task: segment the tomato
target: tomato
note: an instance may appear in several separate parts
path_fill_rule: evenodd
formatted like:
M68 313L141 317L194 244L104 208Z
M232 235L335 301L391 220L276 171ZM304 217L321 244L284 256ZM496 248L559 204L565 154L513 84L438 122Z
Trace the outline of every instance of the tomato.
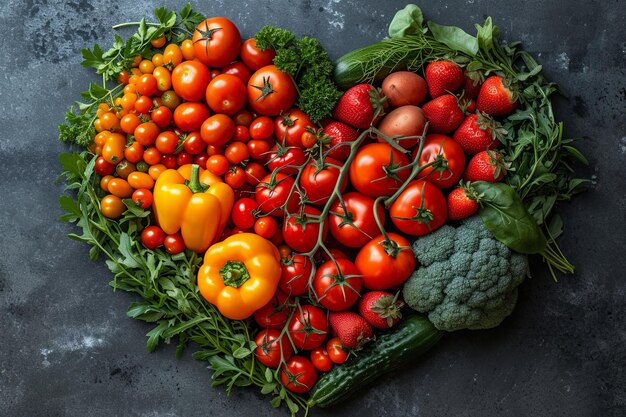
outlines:
M355 263L360 273L364 288L375 290L391 289L404 283L409 277L415 269L416 265L415 255L412 251L410 242L404 237L395 233L386 233L389 240L385 240L384 236L380 235L374 238L362 248L356 256Z
M194 56L201 62L207 66L212 67L223 67L227 65L235 59L239 53L241 45L241 36L239 31L233 22L226 18L222 17L211 17L198 24L194 32L192 39L194 47Z
M165 67L160 66L156 67L153 73L157 81L157 87L160 92L164 92L169 90L172 86L172 81L171 72Z
M336 259L327 261L318 267L312 282L312 288L319 303L324 307L332 311L339 311L346 310L352 306L359 298L362 283L361 282L360 273L355 264L347 259Z
M172 111L168 107L164 106L159 106L151 112L151 120L161 128L167 127L173 120L173 116Z
M118 73L117 82L120 84L128 84L130 74L128 70L123 70Z
M136 171L129 174L127 178L128 183L135 189L153 189L155 182L149 174L142 172Z
M185 251L186 247L182 236L180 232L168 235L167 235L164 240L163 244L166 251L171 254L174 255Z
M177 164L177 158L175 155L169 154L163 154L160 163L163 164L168 169L172 169L176 168Z
M331 206L328 219L329 229L334 238L345 246L357 248L364 245L380 232L374 217L374 199L363 195L357 192L350 192L342 195L343 205L340 199L335 200ZM377 214L380 221L384 225L385 219L384 210L381 204L377 205Z
M124 149L124 156L126 160L132 163L136 163L141 161L143 157L144 149L143 145L135 141Z
M206 101L213 112L233 115L239 111L245 105L247 98L247 92L246 87L243 81L235 75L225 74L220 74L211 81L206 89Z
M149 165L155 165L160 163L162 158L162 155L160 151L155 147L148 147L144 152L143 156L143 160Z
M173 91L171 90L166 90L161 96L161 100L163 105L167 107L171 110L173 111L180 105L182 101L180 97Z
M311 390L317 381L317 371L315 367L309 359L305 357L296 355L291 358L281 369L280 376L281 383L289 390L295 393L305 393Z
M115 171L118 176L126 180L129 175L130 174L136 170L136 165L126 160L122 160L115 168Z
M104 159L104 157L100 156L96 159L94 170L97 175L104 176L114 174L116 165L111 163Z
M122 213L127 209L121 198L110 194L101 199L100 208L103 215L108 218L114 219L122 215Z
M268 142L263 140L252 139L247 144L250 156L252 159L261 160L265 160L270 150L270 146Z
M149 249L153 250L162 245L164 241L165 237L165 233L159 226L152 225L143 229L141 236L141 240L143 245Z
M248 128L246 126L236 125L235 135L234 133L233 140L236 141L246 143L249 141L250 137Z
M166 37L167 36L163 35L158 38L156 38L150 41L151 45L155 48L161 48L165 45L166 41Z
M303 150L296 147L289 147L278 144L271 148L271 154L269 152L267 166L270 171L273 171L277 169L282 173L290 175L298 173L298 168L306 162L307 158Z
M450 137L442 134L428 134L425 138L422 152L419 161L420 167L436 160L441 160L444 165L438 169L434 167L428 167L424 169L418 174L418 178L425 179L441 189L447 188L456 184L462 178L465 167L465 154L462 147ZM412 156L415 158L417 152L417 148Z
M137 126L134 133L135 140L139 143L144 146L151 146L160 132L160 128L156 124L152 122L144 122Z
M199 130L205 120L210 117L210 112L207 106L199 102L186 102L179 105L174 111L174 122L179 129L184 132L189 132Z
M193 159L193 163L197 164L203 169L207 169L207 164L209 157L207 153L206 152L202 152L199 154L195 155Z
M313 266L308 257L300 254L295 254L281 259L282 267L281 277L278 286L284 292L293 296L305 295L308 291L308 285ZM290 251L292 250L287 247Z
M253 115L252 114L247 108L243 108L233 116L233 118L237 126L244 126L249 127L251 124L253 119Z
M136 128L142 123L138 116L134 114L126 114L120 121L120 127L122 131L128 134L133 134Z
M317 348L312 350L310 354L311 361L316 369L321 372L327 372L331 370L333 366L333 363L326 349L322 347Z
M399 170L397 169L409 165L409 158L403 153L397 150L386 143L371 143L361 147L357 152L350 166L349 171L350 180L355 189L362 194L370 197L389 196L393 195L410 175L410 168ZM393 178L394 175L400 179Z
M391 206L389 212L395 226L402 232L410 235L419 236L429 233L437 229L444 224L447 214L447 204L446 199L441 191L430 182L422 180L417 180L410 183Z
M321 213L318 209L307 205L299 212L290 212L289 216L285 219L282 230L285 243L293 249L298 252L306 253L314 249L319 239L325 240L327 235L328 229L326 221L321 223L317 218ZM322 228L320 236L320 226Z
M190 39L185 39L181 44L181 49L183 57L186 60L193 60L195 57L193 43L194 42Z
M238 227L242 229L248 229L253 227L256 221L256 217L254 212L258 209L258 203L254 199L250 198L241 198L235 202L231 212L231 219L234 224Z
M232 142L225 148L224 155L231 164L235 165L240 163L248 159L250 157L248 148L246 144L241 142Z
M222 114L216 114L206 119L201 125L200 130L202 139L209 145L220 146L228 142L233 136L235 134L236 128L234 121L226 115Z
M100 181L100 186L103 191L108 192L108 184L110 181L110 180L116 178L112 175L106 175L102 177Z
M250 69L243 63L239 61L236 61L223 68L221 74L226 74L234 76L238 78L246 85L251 75Z
M288 304L288 296L280 291L277 291L269 302L254 313L253 318L261 328L282 329L289 319L290 313L290 307Z
M243 42L240 52L241 59L251 70L255 71L267 65L271 65L276 54L275 50L271 48L268 48L263 51L256 47L256 41L253 37Z
M194 157L190 154L185 151L181 151L177 154L175 154L177 166L181 166L193 163Z
M302 146L307 149L311 148L317 144L317 138L316 134L308 130L304 132L303 133L301 137Z
M267 239L272 239L278 230L278 224L274 217L266 216L257 219L254 225L254 232L258 235Z
M229 167L229 163L227 159L222 155L214 155L209 157L206 163L206 168L212 173L219 176L223 175L227 172Z
M141 189L136 189L133 193L131 198L136 205L144 209L149 209L152 204L153 199L153 195L150 190L143 188L139 188Z
M117 164L124 159L124 151L126 147L126 135L118 133L111 133L104 144L102 151L102 156L106 162L113 164Z
M337 336L328 340L326 344L326 349L328 353L329 357L333 363L338 364L342 364L347 360L348 356L347 352L341 343L340 339Z
M265 170L264 166L259 163L255 162L250 162L245 166L246 180L248 184L256 186L261 180L263 178L267 175L267 171Z
M274 132L274 124L271 118L265 116L261 116L254 119L251 123L249 127L249 131L251 139L267 139L271 137Z
M235 166L228 169L224 176L224 182L230 186L235 189L241 188L246 182L246 177L245 172L240 166Z
M173 69L172 74L172 83L175 93L180 97L189 101L199 101L205 97L206 90L211 79L209 69L200 62L194 61L185 61Z
M342 162L327 157L321 164L317 159L313 160L303 168L300 178L300 186L305 193L308 200L315 205L324 205L330 198L338 181L340 173L340 167L344 166ZM340 192L344 191L347 185L347 177L344 177L340 186Z
M248 82L248 101L253 110L260 114L270 116L275 116L289 109L293 104L297 97L297 93L296 88L290 76L279 70L273 65L268 65L258 70L253 74Z
M125 179L121 178L114 178L109 181L108 186L108 192L120 198L130 198L132 195L134 190Z
M313 128L314 124L306 114L297 108L293 108L275 119L275 135L280 143L283 143L287 146L303 147L302 136L306 131L307 127Z
M172 131L165 131L160 133L157 137L155 141L155 146L161 153L166 154L172 154L176 149L179 141L179 137Z
M160 175L162 173L167 169L164 165L160 164L157 163L149 167L148 172L151 177L156 181Z
M329 329L328 324L328 320L325 312L321 308L306 304L296 308L287 326L290 337L295 347L299 350L309 350L320 346L326 338Z
M286 204L287 210L291 213L297 212L299 204L299 197L296 191L291 192L295 185L293 178L281 173L277 173L274 177L270 174L263 178L261 182L256 187L255 194L255 198L259 205L260 210L264 213L279 217L284 216L284 210L281 208Z
M207 146L201 136L200 132L195 131L188 134L185 138L183 144L183 148L188 154L195 155L199 154L205 150Z
M136 91L143 96L151 96L155 94L158 90L158 84L156 78L151 74L143 74L139 79L136 85Z
M171 43L164 48L163 55L163 64L169 67L175 67L179 65L183 60L183 55L181 50L179 46L175 43Z
M281 337L281 331L274 329L266 329L260 331L255 338L255 343L257 347L254 352L257 359L266 366L272 368L277 368L281 362L281 358L285 361L289 360L293 353L292 347L289 341Z

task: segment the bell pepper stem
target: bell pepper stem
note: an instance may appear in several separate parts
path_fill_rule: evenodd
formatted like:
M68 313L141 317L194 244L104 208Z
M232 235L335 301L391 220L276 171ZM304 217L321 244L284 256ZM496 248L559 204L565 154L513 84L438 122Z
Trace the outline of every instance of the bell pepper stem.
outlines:
M191 172L190 179L187 185L191 191L195 194L196 193L202 193L207 190L208 186L200 182L199 178L200 174L199 169L200 168L198 164L192 164L191 168Z
M243 263L239 261L227 261L222 267L219 272L224 284L232 287L237 288L244 284L250 277L249 273Z

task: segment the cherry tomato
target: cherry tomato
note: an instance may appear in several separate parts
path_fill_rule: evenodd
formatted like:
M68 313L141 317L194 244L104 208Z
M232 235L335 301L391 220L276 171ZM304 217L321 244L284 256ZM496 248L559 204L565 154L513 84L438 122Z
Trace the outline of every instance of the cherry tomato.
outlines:
M267 239L272 239L278 230L278 224L274 217L265 216L257 219L254 225L254 230L256 234Z
M297 254L281 259L282 267L281 277L278 286L284 292L293 296L305 295L308 291L308 285L312 270L313 265L307 256ZM291 249L285 246L287 248L288 248L291 253Z
M274 132L274 124L271 118L265 116L261 116L254 119L251 123L249 127L249 131L251 139L266 139L272 136Z
M246 87L243 81L235 75L225 74L220 74L210 82L206 90L206 100L210 108L215 112L229 115L233 115L241 109L245 105L247 98L247 92Z
M121 198L130 198L132 195L134 190L125 179L121 178L115 178L110 180L108 184L108 189L109 193Z
M195 57L193 42L191 39L185 39L181 44L181 49L183 56L184 60L193 60Z
M330 198L339 179L340 169L344 164L341 162L328 157L321 163L316 158L305 166L300 177L300 185L311 204L318 205L324 205ZM347 177L344 177L340 187L340 192L344 191L347 185Z
M183 145L184 150L190 154L195 155L199 154L205 150L207 146L203 139L198 131L196 131L188 134L185 139Z
M361 247L371 240L372 238L380 233L379 229L374 217L374 204L375 200L356 192L350 192L343 195L342 200L336 199L331 206L328 221L330 233L343 245L356 248ZM377 215L383 225L385 221L384 209L381 204L377 205Z
M448 136L440 134L428 134L425 139L422 152L419 161L419 165L422 166L439 159L443 160L445 166L442 170L431 166L424 169L419 173L418 178L427 180L439 188L443 189L453 186L460 180L463 175L465 167L465 154L462 147L454 140ZM417 152L417 148L412 156L415 158Z
M444 224L447 214L447 204L446 199L441 191L430 182L422 180L417 180L410 183L407 187L394 202L391 206L389 212L394 224L401 232L415 236L420 236L431 232L437 229Z
M158 84L156 78L151 74L143 74L139 79L136 85L137 92L143 96L151 96L155 94L158 90Z
M290 312L290 308L287 302L288 298L286 294L282 293L281 291L277 291L269 302L254 313L254 319L261 328L282 329L289 318Z
M244 126L248 127L252 124L253 117L252 113L247 109L243 108L234 115L233 114L233 118L237 126Z
M241 198L235 202L233 208L231 212L231 219L234 224L238 227L242 229L249 229L253 227L256 221L256 217L254 213L258 208L258 203L254 199L250 198Z
M165 237L165 233L159 226L152 225L143 229L141 236L141 240L143 245L149 249L153 250L162 245L164 241Z
M236 128L235 133L232 140L240 142L245 143L249 141L250 137L248 128L246 126L236 125Z
M151 98L148 96L143 95L136 100L134 106L136 112L144 115L148 115L153 106L153 102Z
M108 183L109 183L111 179L116 178L112 175L106 175L102 177L100 181L100 186L103 191L108 192Z
M313 128L314 124L306 114L297 108L292 108L287 112L279 116L275 120L275 135L280 143L283 143L287 146L303 147L302 136L307 130L307 128Z
M114 174L116 165L111 163L104 159L104 157L100 156L96 159L94 170L98 175L103 176Z
M311 148L317 144L317 137L313 132L309 131L304 131L301 137L301 142L303 147L308 149Z
M127 178L128 183L132 187L136 189L143 189L141 188L149 189L153 189L155 182L149 174L142 172L136 171L129 174Z
M198 24L195 30L192 38L195 57L206 66L219 68L227 65L235 59L239 53L241 45L241 36L239 31L233 22L226 18L222 17L211 17Z
M226 74L235 76L241 80L244 84L244 88L247 83L251 75L250 69L243 63L239 61L236 61L223 68L221 74Z
M210 112L207 106L199 102L186 102L179 105L174 111L174 122L179 129L184 132L189 132L199 130L203 124L204 121L209 118Z
M331 370L333 366L333 363L326 349L322 347L319 347L312 350L310 354L310 358L312 363L317 370L321 372L327 372Z
M206 152L202 152L201 154L195 155L193 159L193 163L197 164L203 169L207 169L207 164L209 157L207 153Z
M256 47L256 40L253 38L248 39L242 44L240 54L242 60L251 70L255 71L267 65L271 65L276 54L275 50L271 48L265 49L263 51Z
M142 123L138 116L134 114L126 114L120 121L120 127L122 131L128 134L133 134L136 128Z
M122 134L118 133L111 133L107 139L102 149L102 156L106 162L113 164L117 164L121 162L124 158L124 151L126 147L126 136Z
M185 61L173 69L172 74L172 85L175 92L179 97L189 101L199 101L205 97L207 87L211 79L209 69L200 62L194 61Z
M292 347L289 341L285 338L281 338L281 331L276 329L266 329L260 331L255 338L255 343L257 347L254 352L257 359L266 366L272 368L277 368L281 362L281 358L285 361L289 360L293 353Z
M137 126L134 131L134 135L136 142L137 142L144 146L151 146L154 142L160 132L160 128L156 124L152 122L144 122Z
M363 146L358 150L353 161L350 166L349 171L350 180L355 189L368 197L390 196L397 191L410 174L410 169L407 168L399 170L397 169L409 165L409 159L405 154L397 150L386 143L371 143ZM394 174L400 180L393 178Z
M240 163L248 159L250 157L248 148L246 144L241 142L232 142L225 148L224 155L231 164L235 165Z
M179 137L172 131L164 131L159 134L156 139L155 144L156 148L163 154L172 154L176 149L179 141Z
M182 236L178 231L178 233L167 235L164 240L163 244L166 251L171 254L174 255L185 251L186 247Z
M346 350L341 343L340 339L337 336L328 340L326 344L326 349L332 362L336 364L341 364L345 362L348 358L348 354Z
M179 46L174 43L170 43L172 44L167 45L163 53L163 64L167 66L175 67L179 65L183 60L183 55L181 50Z
M122 70L118 75L117 80L119 84L128 84L130 74L128 70Z
M287 209L290 213L296 213L299 205L299 197L296 191L291 192L295 185L293 178L281 173L277 173L274 177L270 174L263 178L261 182L256 186L255 197L261 211L266 214L270 214L277 217L281 217L285 214L282 208L286 203Z
M278 144L271 148L271 154L269 152L267 166L270 171L273 171L280 168L280 172L290 175L298 173L298 168L306 162L307 158L302 149L295 147L288 147Z
M153 199L153 195L150 190L143 188L139 188L141 189L136 189L133 193L131 198L136 205L144 209L149 209L152 204Z
M167 36L163 35L158 38L156 38L150 41L151 45L155 48L161 48L165 45L166 41L166 37Z
M296 393L305 393L311 390L317 381L317 371L315 367L308 358L296 355L291 357L291 359L281 368L280 377L281 383L289 390Z
M121 198L114 195L109 194L102 199L100 203L100 208L103 215L108 218L114 219L122 215L122 213L127 209Z
M356 303L360 295L361 283L360 273L355 264L347 259L334 259L326 262L319 266L313 279L312 283L312 287L318 302L327 309L333 311L339 311L346 310Z
M322 241L326 239L328 229L326 221L321 223L317 218L321 213L318 209L307 205L302 209L300 213L290 214L284 222L282 231L284 240L286 244L296 251L304 253L311 251L316 245L321 236ZM322 231L320 236L320 225L322 225Z
M263 160L267 158L268 153L270 150L270 146L268 142L263 140L252 139L247 144L249 153L251 158L257 160Z
M206 163L206 168L212 173L219 176L223 175L227 172L229 167L229 163L227 159L222 155L214 155L209 157Z
M391 289L404 283L415 269L416 265L415 256L411 249L410 243L407 239L400 235L395 233L387 233L388 241L381 235L377 236L365 245L358 253L355 260L355 264L360 272L364 288L375 290Z
M153 73L157 81L157 87L160 92L164 92L170 90L172 87L172 76L170 71L164 67L160 66L156 67Z
M167 127L173 120L173 116L172 111L168 107L164 106L159 106L151 112L151 120L161 128Z
M202 139L209 145L220 146L225 144L232 138L235 133L236 127L234 121L226 115L222 114L216 114L208 118L201 124L200 131Z
M161 96L162 104L167 107L171 110L173 111L180 105L182 101L180 97L172 90L166 90Z
M297 92L294 83L289 75L279 70L273 65L268 65L258 70L253 74L248 82L248 101L253 110L260 114L270 116L276 116L290 108L297 98Z
M163 172L167 169L164 165L160 164L157 163L149 167L148 172L149 175L156 181L162 172Z
M328 320L325 312L321 308L306 304L296 308L287 326L292 341L295 347L300 350L309 350L320 346L326 338L329 329L328 324Z
M235 166L228 169L224 176L224 182L229 185L233 188L236 189L240 188L246 183L246 179L245 172L240 166Z
M175 155L176 157L176 165L181 166L193 163L194 158L193 157L193 156L185 151L182 151Z
M161 158L161 164L165 165L167 169L172 169L176 168L177 162L177 158L175 155L169 154L163 154Z
M162 155L160 151L155 147L148 147L144 152L143 156L143 160L149 165L155 165L160 163L162 159Z
M251 185L256 186L261 180L263 178L267 175L267 171L262 164L255 162L249 162L245 168L246 178L246 182Z

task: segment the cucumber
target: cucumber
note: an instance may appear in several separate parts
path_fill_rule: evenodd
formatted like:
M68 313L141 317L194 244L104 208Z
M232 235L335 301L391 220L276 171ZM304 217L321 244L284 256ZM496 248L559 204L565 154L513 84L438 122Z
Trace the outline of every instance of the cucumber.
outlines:
M425 316L413 315L403 320L394 328L379 336L376 341L372 342L360 351L357 356L351 358L344 364L335 366L332 370L322 376L314 387L310 394L309 406L327 407L342 401L357 392L369 383L388 373L415 361L417 357L436 344L443 334Z
M392 72L401 70L420 71L427 62L446 56L446 51L442 49L440 43L424 35L409 35L401 38L389 38L368 46L350 52L342 56L335 62L334 77L335 83L344 90L361 83L380 83L384 77Z

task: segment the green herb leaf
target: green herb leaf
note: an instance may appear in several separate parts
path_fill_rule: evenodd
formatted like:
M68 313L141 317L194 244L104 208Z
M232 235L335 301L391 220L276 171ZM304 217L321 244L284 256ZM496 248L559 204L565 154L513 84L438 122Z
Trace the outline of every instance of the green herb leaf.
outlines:
M478 40L461 29L454 26L446 26L437 24L429 20L428 26L435 40L436 40L446 45L456 51L462 52L471 56L475 56L478 52L479 48Z
M388 34L392 38L399 38L408 35L412 35L422 33L424 29L423 26L423 14L420 8L414 4L409 4L397 12L396 13L389 26Z

